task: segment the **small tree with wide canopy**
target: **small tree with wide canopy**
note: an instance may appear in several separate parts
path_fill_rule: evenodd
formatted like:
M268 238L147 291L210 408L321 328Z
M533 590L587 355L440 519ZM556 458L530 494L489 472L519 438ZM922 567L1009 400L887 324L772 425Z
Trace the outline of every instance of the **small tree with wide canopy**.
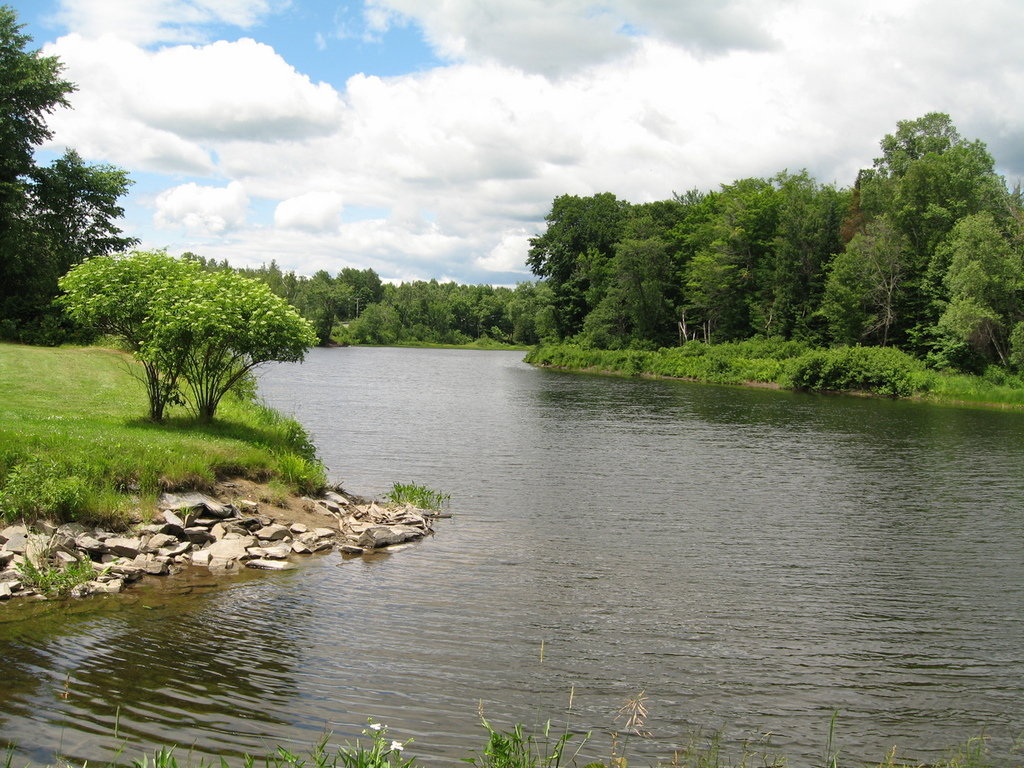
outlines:
M223 396L255 367L268 361L299 361L317 340L311 325L282 299L274 295L265 284L230 272L207 273L197 262L176 259L160 251L93 258L75 267L59 281L66 311L78 322L122 338L143 366L151 420L162 421L167 404L178 401L182 380L190 396L189 404L201 420L211 421Z

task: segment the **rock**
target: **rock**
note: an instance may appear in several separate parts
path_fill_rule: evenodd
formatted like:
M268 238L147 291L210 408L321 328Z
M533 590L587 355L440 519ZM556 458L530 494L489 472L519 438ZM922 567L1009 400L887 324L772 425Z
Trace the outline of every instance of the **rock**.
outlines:
M180 516L170 509L162 510L162 517L165 523L165 524L179 528L183 528L187 527L186 521Z
M187 541L179 542L175 541L174 546L165 547L158 549L157 553L161 556L172 558L176 558L184 554L190 550L192 546L191 542Z
M256 545L256 539L249 536L230 539L223 539L212 544L208 549L210 555L211 561L217 559L242 559L247 557L247 553L246 549Z
M139 555L143 549L143 544L141 539L135 538L113 537L108 539L104 542L109 552L118 556L133 558Z
M259 559L255 559L245 562L246 567L267 570L287 570L296 569L295 565L281 560Z
M92 553L103 554L108 551L106 545L93 536L88 534L83 534L76 537L75 542L76 548Z
M10 598L13 596L13 592L11 582L6 582L0 581L0 600L5 600Z
M380 525L368 528L360 535L357 541L358 546L374 549L416 539L422 537L422 532L405 526L384 526Z
M39 532L47 536L53 535L57 529L57 525L49 520L38 520L35 524L35 529Z
M71 589L69 596L73 598L80 598L88 596L91 592L90 585L95 582L89 582L87 583L80 584Z
M312 550L309 546L300 540L297 539L292 542L291 546L291 550L297 554L311 554Z
M324 495L324 499L325 499L341 506L347 506L350 504L349 500L337 492L331 491L327 491Z
M278 541L290 537L289 529L282 525L276 524L272 524L259 529L254 533L259 539L271 541Z
M221 518L207 517L199 517L192 521L192 526L200 526L209 529L221 522Z
M259 508L258 502L245 499L247 500L239 500L238 505L241 511L248 514L254 514L258 512Z
M4 567L13 560L14 553L6 551L0 551L0 568Z
M55 557L60 564L67 565L78 562L79 558L68 552L61 550L55 551Z
M176 511L185 510L204 509L211 515L215 517L229 517L235 511L231 505L223 505L210 497L198 492L191 492L182 494L176 494L164 493L157 502L158 509Z
M290 543L284 543L276 546L264 547L262 549L262 554L259 556L265 559L285 559L291 554L292 550Z
M339 549L341 553L349 555L359 555L363 554L365 550L362 548L353 544L346 543L339 546Z
M340 515L343 511L342 506L332 501L323 499L320 499L315 502L321 508L329 513Z
M192 553L192 564L198 566L208 566L211 559L209 549L197 551Z
M208 543L212 543L215 539L208 529L198 526L185 528L182 532L188 541L197 546L201 546Z
M315 537L319 539L333 537L337 532L335 529L319 527L314 529L312 533L313 533Z
M308 531L308 527L301 523L294 523L289 526L289 531L294 534L304 533Z
M74 522L61 525L56 529L55 533L59 535L66 535L71 537L72 539L87 532L88 530L83 524Z
M0 582L20 581L21 577L20 573L14 569L8 569L0 572Z
M218 522L210 528L210 534L215 541L219 541L224 538L227 532L224 525L222 523Z
M124 582L120 579L115 579L108 581L93 581L87 583L91 594L117 594L123 591L124 587Z
M152 550L157 550L164 548L178 545L180 541L178 537L163 533L156 533L147 541L147 549Z
M10 552L17 554L25 554L26 549L28 542L28 532L26 527L21 525L9 526L0 532L0 538L3 538L4 543L0 547L0 551Z
M225 572L235 570L238 568L237 560L221 558L211 558L209 562L208 566L211 571L218 571Z

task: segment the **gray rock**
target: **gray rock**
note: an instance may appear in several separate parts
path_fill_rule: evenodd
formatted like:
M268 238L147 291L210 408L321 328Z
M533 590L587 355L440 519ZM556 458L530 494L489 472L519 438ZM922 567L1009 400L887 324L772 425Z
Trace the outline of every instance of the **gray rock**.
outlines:
M336 530L330 528L318 527L313 530L312 532L317 539L329 538L333 538L337 532Z
M180 543L178 537L162 533L157 533L149 538L147 545L147 549L152 550L157 550L168 547L175 546Z
M373 549L401 543L422 537L422 531L403 526L388 526L378 525L366 529L359 537L356 545Z
M211 571L226 572L236 570L238 569L238 561L233 559L217 558L211 558L209 562L208 566Z
M6 565L12 561L14 556L14 552L0 551L0 568L6 567Z
M8 569L0 572L0 582L20 582L21 575L16 569Z
M286 559L291 553L292 549L290 543L284 543L275 546L265 547L261 556L265 559Z
M167 509L162 511L162 517L165 523L166 524L180 528L184 528L187 526L186 521L172 510Z
M87 532L88 530L83 524L75 522L64 524L58 527L55 533L61 535L66 535L74 538Z
M196 526L185 528L183 532L188 541L195 545L200 546L213 542L215 539L208 529Z
M209 566L211 559L209 549L197 551L192 553L192 564L198 566Z
M292 551L298 554L311 554L312 550L309 546L300 540L297 539L292 542L291 547Z
M158 509L175 511L199 509L203 509L211 515L217 517L226 517L233 514L233 508L229 505L224 505L208 496L198 492L191 492L182 494L174 494L166 493L161 496L157 503Z
M5 600L10 598L13 596L13 592L10 582L0 582L0 600Z
M59 550L54 553L58 562L64 565L67 565L78 562L79 558L73 554L62 550Z
M339 546L341 553L349 555L360 555L364 553L364 548L348 543L346 543Z
M324 499L328 500L342 506L347 506L350 504L349 500L340 494L333 491L327 491L324 495Z
M124 588L124 582L120 579L115 579L108 581L93 581L87 583L91 594L116 594L122 592Z
M212 544L208 549L210 555L211 561L218 559L226 559L233 560L242 559L247 557L247 547L251 547L256 545L256 541L252 536L229 539L223 539Z
M18 525L6 527L0 534L3 538L5 542L0 547L0 551L10 552L17 554L25 554L26 549L28 542L28 532L25 526Z
M301 523L294 523L289 526L289 531L293 534L298 534L305 533L309 530L307 526Z
M295 565L281 560L259 559L255 559L245 562L246 567L267 570L287 570L296 569Z
M282 525L276 524L272 524L259 529L254 533L259 539L271 541L276 541L283 540L291 537L288 528Z
M104 542L109 552L117 556L133 558L140 554L143 549L143 544L142 540L138 538L114 537L108 539Z
M192 548L192 544L188 541L178 542L176 541L173 546L166 547L158 549L157 552L160 556L168 557L174 559L186 553Z
M108 551L106 545L95 537L88 534L82 534L75 538L75 543L78 548L92 553L103 554Z

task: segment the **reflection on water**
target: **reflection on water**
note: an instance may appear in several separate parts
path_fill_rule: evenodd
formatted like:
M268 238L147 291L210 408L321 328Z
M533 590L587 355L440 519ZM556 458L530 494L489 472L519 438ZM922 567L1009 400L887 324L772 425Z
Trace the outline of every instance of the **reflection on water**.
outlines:
M839 734L844 756L878 758L895 743L921 759L985 729L1003 747L1024 723L1024 488L1021 414L547 372L523 365L516 354L427 350L317 349L304 365L274 367L261 378L264 397L309 426L334 477L356 492L382 493L395 481L420 482L452 493L455 518L442 524L437 536L402 552L365 560L323 556L292 572L157 582L150 589L55 610L46 606L7 607L0 614L0 648L7 666L0 729L37 762L58 751L93 760L109 757L114 722L130 746L176 740L207 754L261 751L280 743L303 748L328 728L339 742L355 737L370 715L387 722L396 738L415 737L415 754L446 762L482 745L477 709L500 724L562 716L573 689L572 727L594 731L595 750L606 750L614 712L636 689L647 689L652 741L629 745L633 755L669 755L697 727L723 727L735 738L765 734L797 763L821 756L833 708L840 711Z

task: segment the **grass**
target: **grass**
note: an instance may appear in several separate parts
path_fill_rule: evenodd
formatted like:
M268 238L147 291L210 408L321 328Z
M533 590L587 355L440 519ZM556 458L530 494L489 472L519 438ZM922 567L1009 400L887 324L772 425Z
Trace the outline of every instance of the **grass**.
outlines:
M394 483L392 489L385 495L389 500L397 504L410 504L420 509L436 510L441 508L450 501L450 494L434 490L422 485Z
M226 397L215 423L201 425L182 410L172 411L164 424L146 421L147 406L143 386L132 374L135 364L129 356L113 350L91 347L45 348L0 344L0 520L46 517L121 528L135 515L137 507L150 505L162 491L190 488L209 489L217 480L235 476L260 481L277 479L293 491L309 493L324 485L325 474L301 425L245 397Z
M709 345L699 342L690 342L682 346L654 351L589 349L567 344L544 346L533 349L526 357L526 362L541 366L588 372L660 377L729 385L768 385L780 388L840 392L869 393L892 397L907 397L938 403L962 403L1015 408L1024 407L1024 376L992 366L982 376L932 370L911 356L891 348L852 347L816 350L799 343L770 340L751 340Z
M590 760L581 766L580 749L586 741L586 736L575 750L569 750L572 734L553 735L549 721L535 732L518 725L508 731L497 731L484 721L487 737L483 750L461 760L477 768L554 768L576 766L580 768L628 768L629 763L625 756L612 754L600 760ZM304 756L280 747L261 756L244 755L239 764L243 768L382 768L417 768L425 764L404 753L411 740L401 742L389 739L386 726L372 722L362 732L369 738L329 749L330 734L323 735ZM732 749L725 744L719 731L705 735L697 734L680 750L665 758L647 764L659 768L784 768L789 764L784 755L769 751L766 743L744 744ZM814 768L1006 768L1022 766L1018 755L999 757L990 754L984 737L976 737L946 751L944 758L925 765L899 759L894 747L878 762L847 762L829 743L820 763L814 763ZM195 757L187 750L178 758L179 746L161 746L151 753L126 761L121 748L116 750L106 768L129 765L133 768L230 768L231 764L224 757L215 762ZM9 745L6 754L0 753L0 768L22 768L15 760L15 745ZM61 759L59 768L73 768L74 763Z

